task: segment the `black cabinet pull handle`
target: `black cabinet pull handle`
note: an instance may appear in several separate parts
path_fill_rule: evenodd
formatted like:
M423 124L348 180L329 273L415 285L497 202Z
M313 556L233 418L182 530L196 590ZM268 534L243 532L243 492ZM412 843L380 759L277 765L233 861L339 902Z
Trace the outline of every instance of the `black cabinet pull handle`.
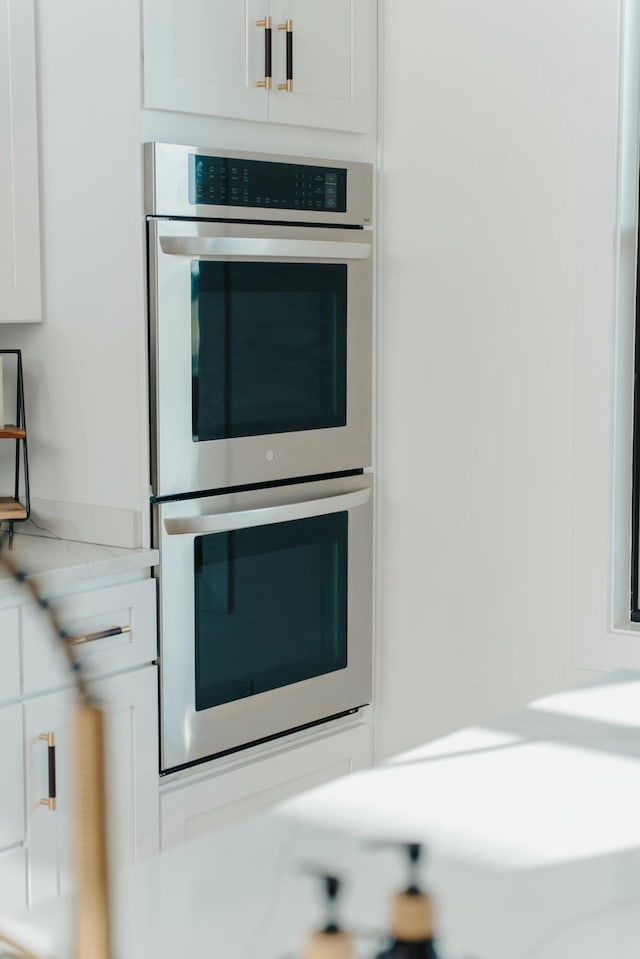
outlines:
M279 90L293 93L293 20L288 19L283 23L278 25L278 30L286 30L286 83L277 85Z
M40 799L40 804L45 805L52 811L56 811L56 773L55 734L53 732L39 734L38 739L47 741L48 745L48 797Z
M263 19L256 21L256 26L264 28L265 46L264 65L264 79L256 83L256 86L268 90L272 89L272 18L268 16Z

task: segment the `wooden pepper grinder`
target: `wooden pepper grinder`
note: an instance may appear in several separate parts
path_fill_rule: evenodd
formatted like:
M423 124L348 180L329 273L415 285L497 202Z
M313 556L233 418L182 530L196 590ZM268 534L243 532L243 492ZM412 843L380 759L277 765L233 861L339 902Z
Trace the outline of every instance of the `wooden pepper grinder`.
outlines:
M327 922L324 928L311 934L301 954L301 959L355 959L355 952L352 936L339 927L336 916L336 902L341 885L340 880L333 876L327 875L321 875L324 885L327 913Z

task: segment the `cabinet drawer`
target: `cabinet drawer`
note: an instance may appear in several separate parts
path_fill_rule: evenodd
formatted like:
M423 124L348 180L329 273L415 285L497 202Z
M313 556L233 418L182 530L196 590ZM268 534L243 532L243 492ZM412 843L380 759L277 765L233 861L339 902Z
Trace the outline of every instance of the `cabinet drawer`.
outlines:
M56 601L56 608L63 626L71 636L88 636L87 642L76 647L90 678L130 668L153 660L157 653L156 631L156 584L152 578L63 597ZM48 619L33 603L22 608L23 674L25 695L69 685L69 674L63 650L58 640L53 637ZM121 626L126 630L120 634L99 638L91 638L95 634Z
M0 634L1 642L0 661L1 665L0 672L0 704L20 697L20 620L18 607L0 610Z
M163 790L160 798L161 846L163 850L249 815L254 815L286 799L370 765L371 759L371 730L367 723L361 722L342 732L319 737L296 747L282 749L260 760L249 754L245 760L237 759L234 765L222 765L208 777Z
M22 747L23 733L22 708L19 703L0 708L0 770L2 770L0 792L0 850L21 842L24 838L24 794L23 751Z

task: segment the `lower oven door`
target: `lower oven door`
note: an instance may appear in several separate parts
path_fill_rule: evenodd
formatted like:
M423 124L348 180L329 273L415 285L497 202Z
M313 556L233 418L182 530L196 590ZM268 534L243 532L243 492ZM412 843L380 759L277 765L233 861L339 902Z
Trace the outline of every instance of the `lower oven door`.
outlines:
M155 508L156 540L160 547L161 769L166 770L194 762L363 706L371 701L372 671L372 476L359 475L157 504Z

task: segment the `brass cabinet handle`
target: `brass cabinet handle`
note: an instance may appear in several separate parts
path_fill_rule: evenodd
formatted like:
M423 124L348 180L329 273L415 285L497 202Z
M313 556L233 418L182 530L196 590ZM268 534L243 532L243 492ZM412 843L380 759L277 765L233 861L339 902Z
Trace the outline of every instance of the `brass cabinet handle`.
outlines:
M264 28L265 43L264 66L264 80L256 82L256 86L268 90L272 89L272 18L268 16L263 19L256 21L256 26Z
M114 626L106 629L80 636L69 637L68 642L72 645L77 645L89 643L105 638L122 634L127 633L131 631L131 626L127 625L118 627Z
M48 797L40 799L40 804L45 805L52 811L56 811L56 770L55 737L54 732L40 733L38 739L47 741L48 745Z
M278 90L289 92L293 92L293 20L288 19L283 23L278 25L278 30L286 30L286 82L283 84L278 84Z

